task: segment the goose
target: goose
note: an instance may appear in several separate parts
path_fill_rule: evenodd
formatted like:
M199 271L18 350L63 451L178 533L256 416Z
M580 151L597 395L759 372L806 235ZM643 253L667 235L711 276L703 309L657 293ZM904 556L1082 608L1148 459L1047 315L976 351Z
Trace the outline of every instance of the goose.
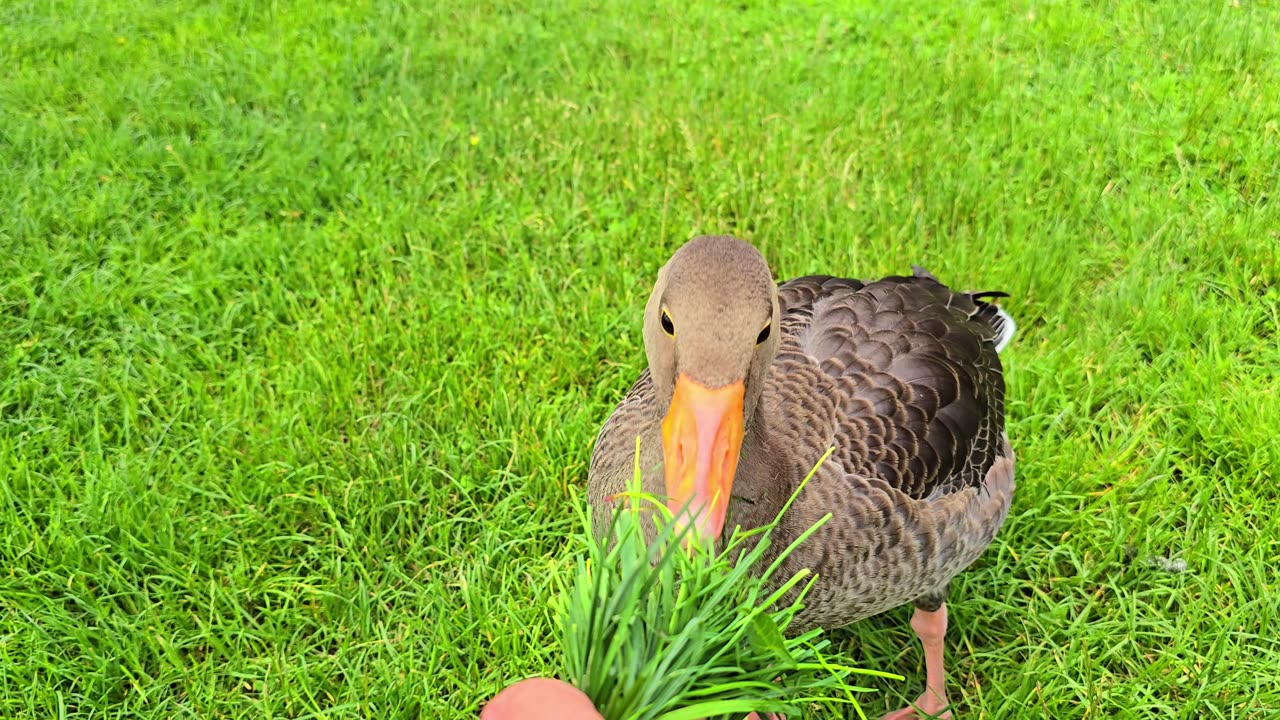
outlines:
M776 284L764 256L750 243L730 236L700 236L682 245L659 271L643 315L643 341L648 365L600 428L588 468L587 496L595 517L608 516L613 498L629 488L638 449L644 491L664 497L679 526L701 541L722 544L735 526L747 530L772 522L819 459L834 447L778 522L770 548L784 548L829 512L830 519L790 554L774 577L788 578L806 567L818 576L788 632L838 628L909 603L915 604L910 624L924 651L925 688L915 703L884 718L951 717L943 668L948 595L952 579L980 556L1007 517L1014 492L1014 454L1004 427L1004 381L1000 354L1015 334L1015 321L993 301L1005 292L955 292L923 269L868 282L827 275L802 276Z

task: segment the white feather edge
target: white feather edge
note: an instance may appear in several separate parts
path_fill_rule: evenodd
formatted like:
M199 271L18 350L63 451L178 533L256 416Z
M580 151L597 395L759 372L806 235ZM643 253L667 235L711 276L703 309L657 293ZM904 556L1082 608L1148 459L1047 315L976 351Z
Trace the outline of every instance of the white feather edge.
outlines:
M1008 345L1015 335L1017 330L1017 325L1013 317L1002 308L998 306L995 307L999 320L996 326L996 330L995 347L998 353L1003 351Z

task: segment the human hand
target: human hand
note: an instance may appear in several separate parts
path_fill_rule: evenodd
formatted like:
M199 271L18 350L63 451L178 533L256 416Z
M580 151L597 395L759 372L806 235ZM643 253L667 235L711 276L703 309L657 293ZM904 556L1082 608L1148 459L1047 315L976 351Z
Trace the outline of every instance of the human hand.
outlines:
M500 691L481 711L480 720L604 720L586 695L572 685L556 679L535 677L517 682ZM745 720L761 720L757 714L752 713Z
M517 682L500 691L481 711L480 720L604 720L586 695L570 684L556 679L535 677Z

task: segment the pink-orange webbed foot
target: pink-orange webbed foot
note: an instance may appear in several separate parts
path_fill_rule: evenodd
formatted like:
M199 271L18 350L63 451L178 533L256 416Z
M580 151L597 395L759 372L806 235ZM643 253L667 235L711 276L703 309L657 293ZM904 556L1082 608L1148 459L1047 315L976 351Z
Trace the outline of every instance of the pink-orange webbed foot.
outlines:
M881 720L900 720L933 718L948 720L952 718L945 690L945 676L943 666L943 652L944 638L947 625L947 610L944 602L937 611L931 612L917 608L910 622L923 647L926 667L926 688L913 705L885 715Z
M947 707L946 698L938 699L936 695L926 690L913 705L890 713L884 716L881 720L923 720L936 718L940 720L951 720L953 714L948 710L944 711Z

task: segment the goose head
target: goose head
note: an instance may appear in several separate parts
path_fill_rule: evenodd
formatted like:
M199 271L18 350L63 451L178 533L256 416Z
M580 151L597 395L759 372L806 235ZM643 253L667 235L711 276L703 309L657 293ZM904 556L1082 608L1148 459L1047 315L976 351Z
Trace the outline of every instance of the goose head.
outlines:
M661 425L666 498L680 528L691 525L703 540L715 541L723 529L745 433L759 404L765 378L778 350L779 314L777 288L763 255L750 244L730 237L704 235L683 245L660 271L645 310L643 335L648 362L663 418Z

